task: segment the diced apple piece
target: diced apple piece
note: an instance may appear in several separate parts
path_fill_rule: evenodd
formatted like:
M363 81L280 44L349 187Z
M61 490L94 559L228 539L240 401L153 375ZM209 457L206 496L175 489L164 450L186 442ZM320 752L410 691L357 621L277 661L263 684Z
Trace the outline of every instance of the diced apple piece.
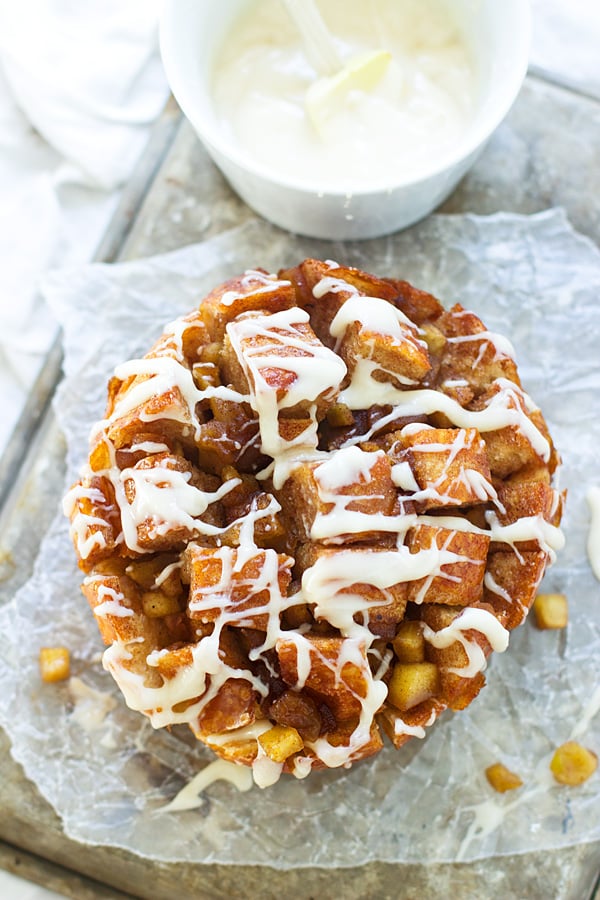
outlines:
M170 596L159 590L145 592L142 596L142 605L144 614L151 618L158 618L179 613L180 611L179 603L176 597Z
M573 741L569 741L557 748L550 763L550 768L555 780L564 785L575 786L582 784L591 777L598 767L598 756L590 750Z
M501 763L496 763L486 768L485 773L487 780L495 791L502 793L521 787L523 783L522 779Z
M400 663L422 663L425 659L425 643L421 622L406 620L401 625L392 643L396 655Z
M441 353L446 345L446 338L441 330L431 323L425 323L421 329L421 336L427 345L430 354L437 354Z
M339 427L350 426L354 424L354 415L348 406L343 403L339 402L334 404L327 410L327 421L330 426L335 427Z
M64 647L42 647L39 653L39 665L41 677L44 682L49 683L57 682L68 678L70 674L70 657L69 650Z
M297 730L290 726L276 725L259 736L258 740L262 748L267 756L274 761L281 763L296 752L303 749L304 743Z
M398 663L394 668L389 686L388 697L388 702L403 712L436 695L439 689L439 675L437 666L433 663L421 662L419 663Z
M533 609L535 619L535 623L538 628L544 630L565 628L568 622L568 603L565 595L558 593L549 593L547 594L538 594L534 600Z

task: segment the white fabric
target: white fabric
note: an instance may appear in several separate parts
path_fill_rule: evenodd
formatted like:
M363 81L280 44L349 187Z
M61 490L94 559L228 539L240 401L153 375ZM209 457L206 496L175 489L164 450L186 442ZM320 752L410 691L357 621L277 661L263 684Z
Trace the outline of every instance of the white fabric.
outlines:
M18 415L54 328L50 315L36 296L37 277L49 267L89 260L105 228L118 197L118 188L131 172L147 137L148 128L159 112L168 92L156 48L157 0L0 0L0 399L0 453ZM600 7L589 0L532 0L534 19L532 62L600 96Z
M98 243L118 199L118 188L131 172L146 141L149 127L164 105L168 90L157 51L157 2L145 0L0 0L0 398L0 452L13 426L54 330L54 323L36 293L37 278L50 267L88 260Z
M532 0L534 23L531 57L531 63L549 73L555 73L559 80L600 97L600 5L594 0Z

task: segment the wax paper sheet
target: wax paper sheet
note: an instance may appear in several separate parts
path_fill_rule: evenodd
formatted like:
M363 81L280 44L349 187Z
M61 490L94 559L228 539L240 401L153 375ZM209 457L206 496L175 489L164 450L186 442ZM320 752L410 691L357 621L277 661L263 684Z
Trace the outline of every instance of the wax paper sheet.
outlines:
M155 258L118 265L95 265L55 274L44 291L64 329L66 378L54 405L68 441L69 484L85 457L90 424L103 413L106 380L115 364L145 351L169 320L193 307L207 290L226 277L257 264L273 269L312 254L410 280L437 294L448 305L458 300L481 315L489 328L507 333L515 346L525 387L542 407L564 459L563 483L570 493L564 524L567 545L546 578L545 589L566 592L570 602L570 623L564 631L538 631L528 622L512 634L508 653L495 655L488 669L488 684L470 708L458 714L445 713L424 741L414 740L398 752L390 748L349 770L314 773L304 782L285 777L272 788L241 793L222 781L207 788L197 809L173 814L160 810L212 757L183 726L155 732L144 718L128 709L100 662L101 641L82 595L66 522L58 514L42 545L32 579L0 614L0 721L11 737L13 754L62 817L67 834L83 842L121 846L156 859L264 865L282 867L358 865L370 861L448 861L558 847L600 838L599 776L572 790L554 783L547 768L553 749L571 736L600 751L600 628L597 614L600 586L592 574L584 551L589 515L584 496L598 474L600 361L599 336L600 253L591 242L575 233L560 210L532 216L435 216L407 232L370 242L343 245L296 238L258 221L250 223L210 241ZM42 686L34 647L55 644L69 646L76 682ZM508 795L494 794L483 775L485 767L499 760L521 775L525 787Z

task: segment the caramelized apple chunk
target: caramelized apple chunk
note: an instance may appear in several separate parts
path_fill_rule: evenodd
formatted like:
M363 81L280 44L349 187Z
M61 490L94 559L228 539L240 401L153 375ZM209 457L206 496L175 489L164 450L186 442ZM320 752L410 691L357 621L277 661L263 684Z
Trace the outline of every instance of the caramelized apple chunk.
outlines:
M522 779L501 763L496 763L486 768L485 772L486 778L492 787L496 792L503 793L519 788L523 785Z
M542 630L551 629L560 629L565 628L568 623L568 602L565 594L555 593L549 593L545 594L538 594L535 599L533 605L534 620L537 627Z
M426 662L417 662L413 663L397 663L394 668L388 689L388 700L393 706L402 711L406 711L435 696L439 691L440 684L438 668L435 664Z
M592 751L585 748L575 741L569 741L557 748L550 763L550 769L556 781L564 785L577 786L588 780L594 773L598 766L598 756Z

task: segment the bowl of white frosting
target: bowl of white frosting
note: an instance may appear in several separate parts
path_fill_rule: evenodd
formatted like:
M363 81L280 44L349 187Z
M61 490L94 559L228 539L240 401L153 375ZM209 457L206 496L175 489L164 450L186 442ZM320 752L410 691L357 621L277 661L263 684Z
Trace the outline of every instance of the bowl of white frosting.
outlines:
M390 233L418 221L441 203L471 166L516 99L527 69L530 33L530 9L527 0L330 0L316 0L345 74L325 77L309 58L301 34L281 0L165 0L161 21L161 52L172 92L211 156L237 193L259 214L289 231L325 239L363 239ZM384 54L384 64L364 72L360 62L374 53Z

